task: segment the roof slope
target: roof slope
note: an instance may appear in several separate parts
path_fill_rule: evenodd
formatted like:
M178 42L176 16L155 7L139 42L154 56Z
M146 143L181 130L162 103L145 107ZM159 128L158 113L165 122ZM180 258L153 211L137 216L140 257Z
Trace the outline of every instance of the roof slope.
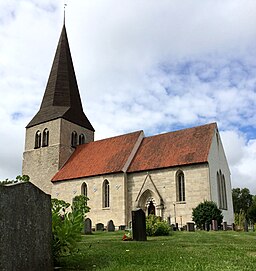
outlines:
M68 41L65 25L64 23L62 30L56 51L43 99L39 111L30 122L26 128L58 118L62 118L94 131L94 129L84 113L83 110L78 87Z
M92 142L78 146L77 148L65 165L55 175L52 179L53 183L55 181L66 180L84 177L93 176L110 173L118 172L122 171L129 157L133 150L136 143L141 135L142 131L131 133L119 136Z
M128 169L128 172L132 172L148 170L183 165L207 162L213 135L217 124L215 123L205 125L158 135L144 138L138 151Z

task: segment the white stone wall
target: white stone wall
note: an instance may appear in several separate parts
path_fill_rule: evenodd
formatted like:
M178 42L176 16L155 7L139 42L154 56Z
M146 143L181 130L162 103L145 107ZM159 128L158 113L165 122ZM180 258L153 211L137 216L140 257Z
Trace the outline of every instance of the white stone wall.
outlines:
M128 211L127 209L128 216L128 220L131 220L131 212L133 208L138 207L145 208L145 206L136 206L136 199L141 195L140 193L147 190L153 191L152 196L155 200L156 208L156 214L161 215L165 219L171 216L171 223L175 223L175 218L176 216L176 221L180 226L186 224L186 222L191 221L192 208L195 208L198 204L204 200L210 200L209 185L209 172L207 164L201 164L199 165L195 165L178 167L151 171L147 172L133 173L128 175ZM176 183L176 174L178 170L182 170L185 178L185 188L186 198L185 202L177 202ZM163 201L163 209L159 205L161 197ZM148 173L152 180L147 179Z
M51 194L52 185L51 180L54 175L64 164L74 151L74 148L71 147L71 135L72 131L76 131L79 136L80 132L85 134L87 142L94 141L94 133L86 129L75 124L69 122L63 119L57 119L52 121L51 121L28 128L26 130L25 146L25 150L23 155L23 159L22 174L26 174L30 177L30 181L33 183L45 192ZM35 149L35 135L37 131L41 131L41 137L45 128L49 129L49 145L46 147L42 147Z
M92 221L93 226L98 223L103 223L106 227L108 220L113 220L115 226L126 225L126 192L125 175L122 173L118 173L116 174L110 174L99 176L90 177L67 181L57 182L54 183L52 193L52 197L64 200L67 202L72 203L72 199L77 195L81 195L81 188L84 181L87 185L87 195L89 199L88 204L91 210L87 215ZM103 183L106 178L109 182L110 190L110 207L106 208L103 208Z
M209 164L210 181L211 185L210 189L211 193L211 200L217 203L218 206L218 194L217 177L217 173L220 169L222 173L223 173L225 177L226 189L227 199L227 203L228 207L227 210L222 210L222 211L224 218L223 220L227 222L228 224L232 224L234 221L232 194L231 181L230 172L227 161L224 151L220 136L219 135L218 131L216 130L214 135L213 136L212 142L208 158Z

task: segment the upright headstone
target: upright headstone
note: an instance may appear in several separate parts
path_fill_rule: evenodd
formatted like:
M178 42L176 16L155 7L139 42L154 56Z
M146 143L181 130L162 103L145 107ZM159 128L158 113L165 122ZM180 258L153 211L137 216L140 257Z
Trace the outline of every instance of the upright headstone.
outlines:
M113 222L113 220L109 220L111 221L108 221L107 226L107 230L108 232L112 232L115 231L115 226Z
M194 222L187 222L187 231L192 232L196 231L195 230L195 226Z
M236 228L235 223L232 223L232 230L235 231L236 231Z
M120 225L119 228L119 230L125 230L126 226L124 225Z
M53 270L52 245L52 224L51 203L51 199L50 195L46 194L33 184L29 182L27 183L22 183L6 186L0 186L0 208L1 212L0 219L0 270L6 271L13 270L40 271Z
M223 231L227 231L227 222L223 222Z
M104 224L100 223L97 223L95 229L97 231L103 231L104 229Z
M213 231L217 231L218 229L218 227L217 220L212 220L212 229Z
M248 224L247 220L245 220L244 225L244 232L248 232Z
M84 222L84 229L83 233L86 234L92 234L92 223L90 218L86 218Z
M132 226L133 236L133 240L140 241L145 241L147 240L146 233L146 220L144 211L142 209L139 209L132 211Z
M209 231L210 230L210 226L209 223L206 222L205 225L205 230Z

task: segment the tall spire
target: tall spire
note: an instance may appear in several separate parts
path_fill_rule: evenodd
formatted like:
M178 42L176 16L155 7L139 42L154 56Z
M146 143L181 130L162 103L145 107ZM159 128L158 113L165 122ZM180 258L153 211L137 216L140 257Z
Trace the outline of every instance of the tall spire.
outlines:
M92 131L94 131L94 129L84 113L83 110L78 87L74 69L71 55L64 21L62 30L53 62L48 81L40 109L27 126L27 128L42 123L59 118L62 118L79 125Z

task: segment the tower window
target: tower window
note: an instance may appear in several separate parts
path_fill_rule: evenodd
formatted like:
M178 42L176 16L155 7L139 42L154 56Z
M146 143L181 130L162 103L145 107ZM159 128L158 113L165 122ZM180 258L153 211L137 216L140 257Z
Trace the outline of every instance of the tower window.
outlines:
M85 138L84 134L80 134L79 137L79 145L86 143L85 142Z
M81 187L81 195L83 195L87 197L87 184L85 183L83 183Z
M42 147L41 146L41 132L38 130L35 135L35 149L38 148Z
M109 207L110 205L109 197L110 195L109 182L108 180L104 180L103 185L103 208Z
M42 147L45 147L49 145L49 131L46 127L46 129L44 129L43 134Z
M177 197L177 201L185 201L185 182L184 173L181 171L179 171L176 176L176 185Z
M77 145L77 135L76 131L73 131L71 135L71 145L72 147L76 147Z

